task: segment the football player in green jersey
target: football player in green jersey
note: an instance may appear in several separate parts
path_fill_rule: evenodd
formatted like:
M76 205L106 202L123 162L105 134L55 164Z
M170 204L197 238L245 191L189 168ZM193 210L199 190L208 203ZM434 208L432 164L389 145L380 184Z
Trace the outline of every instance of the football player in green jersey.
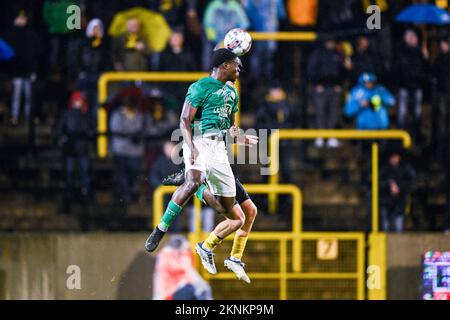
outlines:
M185 181L174 193L162 218L145 243L146 250L150 252L154 251L171 224L181 212L183 208L192 196L197 192L202 194L206 186L205 181L216 198L219 205L215 209L227 218L217 225L206 240L197 244L196 249L206 270L212 274L217 273L214 261L214 250L221 241L226 237L243 226L245 222L245 217L242 211L233 210L236 192L235 178L230 165L224 139L223 130L228 131L228 136L238 140L243 144L250 146L257 143L257 136L241 135L235 125L235 114L238 110L238 93L232 84L237 80L240 71L241 61L236 55L227 49L222 48L214 51L211 75L201 79L189 86L180 119L180 127L183 137L183 154L185 166ZM236 268L243 272L244 264L239 261L235 261Z

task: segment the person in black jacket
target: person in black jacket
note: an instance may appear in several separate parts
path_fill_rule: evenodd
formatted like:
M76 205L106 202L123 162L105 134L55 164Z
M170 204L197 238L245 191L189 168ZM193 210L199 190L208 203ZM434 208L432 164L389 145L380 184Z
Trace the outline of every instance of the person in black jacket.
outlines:
M445 142L446 147L445 148L445 160L444 164L445 178L446 200L446 207L444 213L444 231L446 234L450 234L450 165L448 165L450 162L450 130L447 130L447 138Z
M99 75L103 72L112 69L112 66L109 53L110 44L108 43L108 39L104 34L104 29L102 21L96 18L91 20L88 24L86 30L86 37L81 43L81 45L76 53L77 59L76 58L77 80L78 86L85 94L92 113L95 114L97 101L97 86Z
M13 28L6 33L4 38L16 53L9 64L10 69L10 73L12 77L13 89L12 100L11 123L16 126L19 122L21 99L23 93L24 96L24 107L26 119L29 119L32 111L32 96L33 84L37 76L39 57L41 53L41 45L36 33L28 27L28 19L25 12L21 11L15 19Z
M307 70L308 77L313 86L312 91L312 101L316 115L316 127L322 129L334 129L338 120L341 104L343 87L342 87L346 74L346 70L350 70L352 63L336 50L336 42L333 40L326 40L324 44L314 50L311 54L308 61ZM333 148L338 146L337 139L328 139L328 146ZM316 142L316 147L322 147L324 142L320 137Z
M414 137L418 137L420 130L422 111L423 88L426 78L426 74L428 67L428 50L420 48L418 35L413 29L407 29L404 34L404 41L397 54L395 75L399 87L398 96L398 118L397 116L398 127L402 129L409 129ZM406 126L406 122L408 111L408 106L412 100L414 120L412 126Z
M263 102L257 111L256 120L257 129L265 129L269 130L273 129L294 128L295 118L295 111L291 104L288 101L286 92L278 81L273 81L269 86ZM280 159L281 181L285 183L291 182L292 173L290 169L290 148L291 144L290 141L284 140L280 142Z
M85 97L79 92L74 92L71 96L68 109L64 111L57 124L56 129L56 134L58 145L61 149L63 153L65 168L65 187L63 209L64 213L70 213L73 198L74 184L74 171L78 169L81 187L81 193L83 201L87 201L90 195L90 172L89 174L90 162L89 154L94 136L94 125L88 112L88 107Z
M433 117L436 121L436 135L437 153L439 158L443 159L445 150L446 140L450 132L450 38L440 40L440 53L433 65L432 72L434 82L436 86L436 91L435 89L437 107L434 112Z
M404 215L406 207L407 199L412 190L415 178L415 171L410 165L402 162L402 156L400 152L396 150L392 150L389 154L389 158L388 164L383 166L380 171L380 207L381 227L382 231L387 232L393 231L402 232L404 228Z
M194 71L198 70L194 57L190 51L185 48L184 43L185 38L183 28L181 27L175 27L172 31L167 48L163 51L159 57L159 61L157 69L160 71ZM167 92L165 93L172 95L177 105L183 104L184 96L188 86L186 83L169 83L162 87Z
M383 77L384 71L384 65L380 55L370 46L369 40L367 36L358 36L356 45L355 52L352 58L352 83L356 84L359 75L365 72L376 74L379 79Z

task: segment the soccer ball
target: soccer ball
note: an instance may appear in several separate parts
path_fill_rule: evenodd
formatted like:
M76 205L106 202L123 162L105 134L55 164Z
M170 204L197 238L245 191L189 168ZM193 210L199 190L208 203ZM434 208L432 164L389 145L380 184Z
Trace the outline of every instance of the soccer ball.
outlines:
M224 41L224 46L238 56L241 56L245 54L250 50L252 43L252 39L249 33L244 30L239 28L231 29L225 36Z

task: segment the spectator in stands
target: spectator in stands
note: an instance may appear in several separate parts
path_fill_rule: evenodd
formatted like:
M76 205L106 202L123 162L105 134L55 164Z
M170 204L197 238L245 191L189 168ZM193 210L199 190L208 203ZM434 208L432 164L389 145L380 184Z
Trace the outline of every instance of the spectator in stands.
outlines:
M447 138L445 142L446 146L444 162L443 168L444 168L445 175L445 179L446 201L446 206L444 214L444 231L446 234L450 234L450 165L448 165L450 162L450 130L447 130Z
M415 170L408 164L402 162L402 154L397 150L390 151L388 164L383 166L380 170L380 209L381 225L382 231L387 232L395 231L396 232L402 232L404 229L404 215L408 197L413 189L415 177Z
M198 70L195 60L191 52L184 47L184 31L182 27L178 26L172 30L172 33L169 42L169 46L162 52L160 56L158 70L163 71L194 71ZM188 84L184 83L171 83L164 86L166 93L173 95L178 105L182 103Z
M186 2L189 2L189 0L150 0L147 7L151 10L159 13L163 15L170 27L173 28L180 25L184 23L185 16L186 10Z
M176 172L181 170L183 166L182 163L175 163L172 157L174 156L173 154L175 151L176 146L175 142L171 141L166 141L163 145L163 151L154 163L150 169L149 179L150 185L154 190L161 185L164 178Z
M142 138L146 131L147 124L147 120L144 114L137 109L137 97L124 97L122 106L113 112L110 120L111 146L111 152L114 157L116 166L120 199L120 202L126 207L137 194L136 189L136 183L140 170L141 160L144 153L144 142Z
M259 32L277 32L279 28L279 19L282 19L286 17L286 13L284 8L284 4L282 0L246 0L242 2L250 22L250 29ZM277 49L277 41L257 41L253 43L252 53L250 56L250 74L253 79L257 81L260 80L260 76L267 79L271 78L273 76L274 68L274 55Z
M86 37L79 48L77 48L76 59L78 78L77 80L79 89L84 91L93 114L95 114L97 101L97 84L99 75L110 68L109 45L107 39L104 34L104 27L102 21L96 18L89 21L86 30Z
M147 126L146 133L151 137L166 137L170 135L174 129L178 128L179 122L179 118L176 113L165 106L163 93L158 89L151 89L148 95L152 101L149 114L147 118Z
M346 73L351 67L351 62L342 54L337 51L336 40L328 39L321 45L312 52L308 60L307 71L308 77L312 84L312 101L316 115L316 127L322 129L334 129L338 120L343 90L342 86ZM332 138L327 141L327 146L331 148L339 147L338 141ZM316 147L321 147L325 144L323 138L318 138L315 142Z
M113 38L112 45L113 64L116 71L144 71L148 69L148 61L150 52L144 39L141 33L141 26L139 20L135 18L132 18L127 21L127 32L121 36Z
M286 92L278 81L275 81L269 85L263 104L259 107L256 116L257 129L272 129L293 128L295 121L295 113L293 107L288 101ZM290 142L283 139L280 143L281 178L284 183L287 183L291 182L290 158L289 148L290 146Z
M41 45L36 33L32 29L28 27L28 18L23 10L14 20L14 26L5 34L5 39L15 52L13 58L9 61L10 73L12 80L13 87L12 98L11 123L16 126L19 121L22 94L24 97L24 107L26 119L29 119L32 111L32 104L33 84L36 80L39 60L41 53Z
M48 32L50 35L50 50L48 58L49 58L49 73L51 74L56 71L61 72L66 69L66 59L69 52L66 51L69 38L68 34L72 32L67 26L67 17L66 12L68 7L72 5L78 5L78 2L74 0L45 0L43 8L43 18L48 27Z
M369 40L367 36L360 36L357 38L355 52L352 58L352 83L356 83L359 76L360 75L365 72L373 73L377 75L382 78L384 73L383 63L381 58L375 50L370 45Z
M319 7L318 12L318 25L320 31L328 32L332 32L336 30L342 30L360 27L366 27L366 18L365 13L367 6L363 7L361 0L343 0L339 1L331 0L318 0Z
M375 74L365 72L359 76L357 85L351 89L346 101L344 113L349 117L356 117L356 128L360 130L380 130L389 128L389 116L387 108L393 106L395 103L395 99L393 96L383 85L377 84L377 79Z
M286 0L286 6L290 23L294 26L299 27L313 27L317 24L318 4L318 0Z
M83 202L89 201L90 192L90 160L89 153L95 137L94 132L95 128L94 123L89 115L87 101L81 92L76 91L72 93L67 110L64 111L57 124L55 133L59 146L63 153L65 168L65 186L63 208L63 213L70 213L72 205L75 186L74 172L78 169L81 187L81 194Z
M437 147L437 154L440 159L444 159L445 154L446 140L449 135L450 129L450 38L440 39L440 53L433 65L432 73L436 87L436 98L437 107L435 111L434 118L438 120L433 123L437 124L436 132L437 131L436 139Z
M211 69L211 58L213 49L223 41L224 37L228 31L234 28L238 28L247 29L250 24L244 9L238 1L234 0L213 0L207 6L204 14L203 23L204 32L203 39L203 51L202 58L203 70L208 71Z
M158 70L165 71L193 71L197 70L194 59L192 55L189 51L184 48L184 31L182 26L178 26L172 30L169 42L169 46L161 54Z
M155 271L153 277L153 300L212 300L212 293L209 284L204 280L201 277L193 266L193 259L191 249L189 243L185 237L178 235L174 235L170 239L168 244L159 251L156 257Z
M407 29L404 34L403 42L397 54L397 59L394 68L394 73L399 87L398 96L399 109L398 112L398 127L402 129L410 129L414 137L417 138L420 132L422 109L423 88L426 77L426 73L428 68L428 52L425 47L421 50L419 43L418 35L413 29ZM406 126L406 120L410 103L412 101L414 122L411 126Z

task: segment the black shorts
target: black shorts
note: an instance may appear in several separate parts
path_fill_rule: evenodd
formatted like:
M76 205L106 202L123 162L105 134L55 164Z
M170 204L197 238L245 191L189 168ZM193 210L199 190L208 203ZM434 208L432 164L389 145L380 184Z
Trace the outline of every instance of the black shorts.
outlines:
M247 192L242 185L238 178L235 177L236 189L236 194L235 199L238 204L241 204L250 198Z

